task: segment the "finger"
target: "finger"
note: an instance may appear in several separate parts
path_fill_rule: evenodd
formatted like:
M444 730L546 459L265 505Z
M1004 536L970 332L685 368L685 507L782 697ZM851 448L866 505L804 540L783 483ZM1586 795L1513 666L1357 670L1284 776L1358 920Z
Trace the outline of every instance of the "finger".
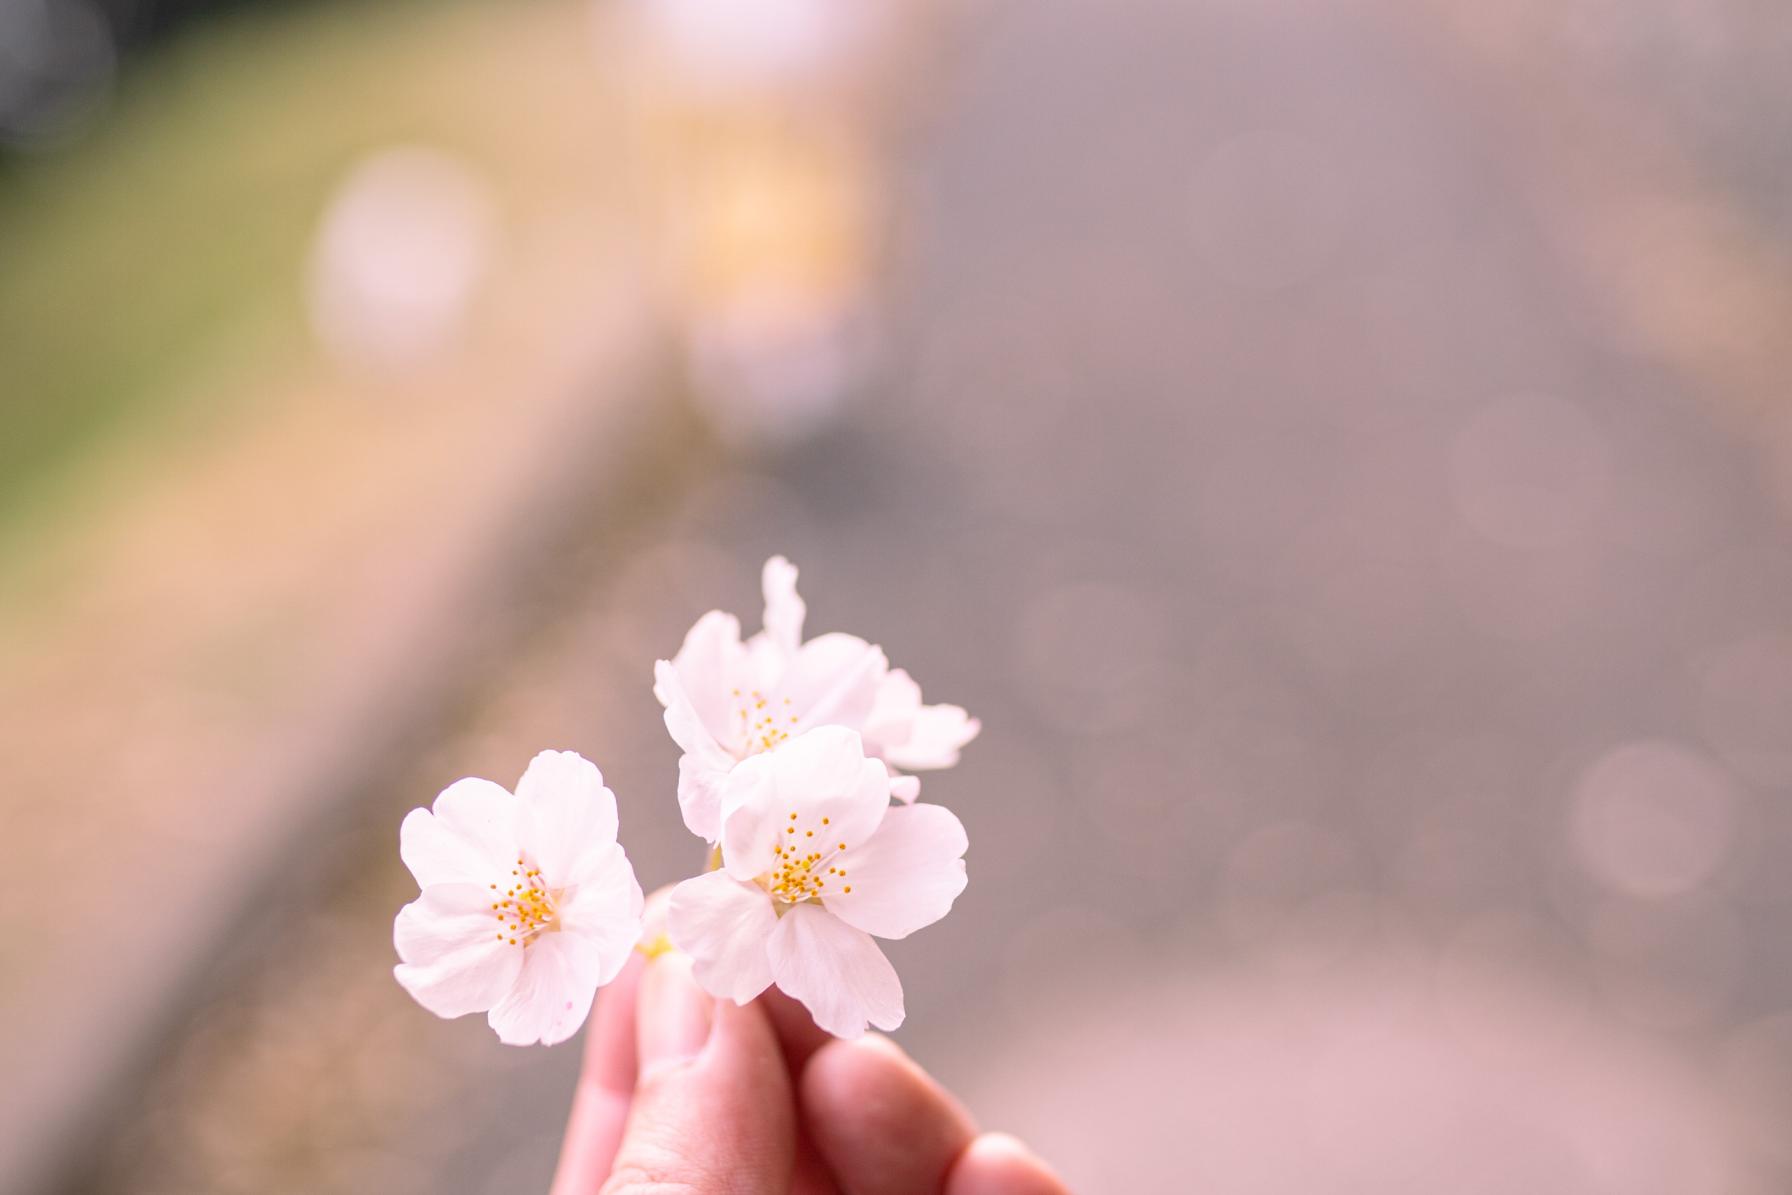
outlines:
M551 1195L581 1195L595 1191L608 1174L618 1146L631 1099L636 1074L635 1021L636 996L645 959L637 952L610 985L600 991L587 1034L583 1068L575 1094Z
M777 1035L792 1080L803 1073L803 1067L819 1048L833 1040L833 1034L815 1026L815 1020L804 1006L772 987L753 1002L761 1006ZM839 1190L804 1126L797 1122L796 1143L796 1170L790 1179L790 1195L839 1195Z
M814 1024L813 1018L804 1006L772 987L754 1001L764 1010L778 1037L788 1070L793 1079L798 1078L807 1062L820 1047L835 1038ZM838 1195L839 1190L806 1130L799 1124L791 1195Z
M834 1039L832 1035L816 1026L810 1013L803 1005L775 988L771 988L756 999L768 1015L782 1045L790 1075L798 1077L816 1051Z
M840 1190L812 1141L800 1127L795 1144L795 1158L791 1188L791 1195L840 1195Z
M797 1078L816 1051L835 1038L814 1024L813 1018L804 1006L773 987L755 1000L765 1011L779 1039L788 1069L793 1079ZM839 1190L806 1130L799 1124L792 1195L839 1195Z
M1069 1189L1047 1165L1018 1140L1006 1134L988 1133L977 1138L951 1168L944 1189L945 1195L1069 1195Z
M695 983L689 958L674 951L650 962L644 971L637 1000L637 1046L639 1066L634 1096L610 1179L602 1189L608 1195L645 1195L675 1190L697 1195L786 1195L791 1184L795 1117L787 1071L778 1041L761 1008L713 1000Z
M834 1041L813 1054L800 1080L800 1099L805 1125L842 1190L851 1195L918 1195L940 1191L950 1167L974 1138L975 1126L962 1107L888 1039L872 1034L853 1041Z

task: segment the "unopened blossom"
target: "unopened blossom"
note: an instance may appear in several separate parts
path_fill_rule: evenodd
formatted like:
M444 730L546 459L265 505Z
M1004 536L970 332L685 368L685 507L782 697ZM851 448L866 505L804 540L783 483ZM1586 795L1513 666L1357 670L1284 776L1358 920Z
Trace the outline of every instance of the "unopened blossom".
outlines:
M490 1025L507 1045L554 1044L579 1030L599 987L616 977L640 937L643 897L630 863L618 841L617 801L596 767L576 753L545 751L534 757L513 794L487 779L463 778L441 792L431 810L413 809L401 825L401 857L421 887L420 897L400 910L395 923L396 979L425 1007L443 1018L488 1011Z
M899 978L875 938L899 939L944 917L965 885L966 834L959 820L941 805L890 803L887 767L864 754L858 733L842 727L822 727L739 764L724 784L720 869L679 884L672 893L667 926L673 943L693 958L695 976L711 994L744 1004L773 984L807 1006L819 1027L842 1037L858 1036L870 1025L894 1030L905 1017Z
M674 659L656 663L654 693L664 707L667 728L682 750L678 796L687 827L710 842L720 834L721 789L736 764L775 749L815 726L841 726L860 732L866 752L895 768L915 770L949 767L958 761L960 749L978 733L979 723L958 705L922 705L920 686L901 669L891 670L882 649L850 634L830 633L803 641L806 606L796 590L797 569L782 557L773 557L763 569L764 629L743 642L737 617L715 610L697 620ZM919 790L918 780L893 775L888 792L902 801L913 801Z

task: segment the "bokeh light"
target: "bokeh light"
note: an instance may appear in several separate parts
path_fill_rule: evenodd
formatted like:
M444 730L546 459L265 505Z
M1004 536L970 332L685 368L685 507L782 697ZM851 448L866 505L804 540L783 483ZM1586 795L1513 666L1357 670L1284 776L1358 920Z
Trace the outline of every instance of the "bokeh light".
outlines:
M308 299L313 330L330 354L345 365L388 370L416 366L457 341L494 247L497 218L492 199L475 174L449 155L417 146L386 150L356 165L329 201L313 251Z
M1738 796L1729 778L1708 760L1671 742L1644 741L1625 744L1603 755L1589 767L1576 786L1571 814L1574 844L1588 870L1602 882L1619 891L1638 896L1668 896L1700 887L1716 873L1730 852L1740 814Z

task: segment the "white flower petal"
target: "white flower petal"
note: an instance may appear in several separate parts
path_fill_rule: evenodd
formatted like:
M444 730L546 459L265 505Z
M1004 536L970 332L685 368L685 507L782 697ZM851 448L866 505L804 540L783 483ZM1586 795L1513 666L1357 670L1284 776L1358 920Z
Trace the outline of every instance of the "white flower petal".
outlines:
M575 935L556 933L539 936L527 950L511 948L525 957L510 993L490 1011L488 1021L503 1043L512 1045L555 1044L577 1032L588 1015L600 980L602 961L595 945Z
M668 914L668 932L674 945L692 957L694 974L702 986L713 995L745 1004L770 986L773 976L766 945L778 921L767 893L755 884L739 882L720 870L681 882L672 892Z
M709 611L692 627L671 664L684 688L693 709L712 738L725 742L733 730L731 720L735 713L735 705L731 698L733 689L746 686L751 674L751 665L740 639L739 621L735 616L719 611ZM657 667L655 695L670 708L670 699L663 693Z
M887 1031L897 1028L904 1019L902 990L896 973L872 937L848 925L814 904L795 905L778 921L767 946L777 987L807 1007L819 1028L846 1039L861 1035L869 1023Z
M920 686L902 669L888 671L880 684L873 709L867 717L864 734L868 750L897 767L913 769L943 768L957 764L961 748L975 737L981 726L961 707L950 705L923 706Z
M738 686L747 691L757 690L763 693L774 693L785 676L794 657L794 653L786 651L762 631L746 640L743 646L747 654L749 683Z
M806 616L806 605L797 592L798 569L784 557L776 556L767 561L762 571L762 592L764 600L763 628L770 640L788 656L796 653L801 645L803 627Z
M915 802L920 793L920 780L913 776L892 774L889 781L890 793L892 798L906 804Z
M572 871L586 855L615 844L618 831L617 801L595 765L574 752L542 751L532 761L517 786L516 797L520 805L519 843L549 886L558 888L571 882Z
M400 910L394 925L394 943L401 961L393 974L418 1002L439 1016L450 1018L493 1008L509 991L522 965L522 950L497 937L489 890L484 884L437 884L424 889L420 897Z
M582 1025L596 988L619 972L639 937L643 899L626 856L617 842L616 802L596 767L574 753L549 751L535 757L513 796L493 783L476 780L460 781L438 796L434 811L414 810L401 829L401 852L418 877L453 875L455 882L425 883L420 897L400 911L393 930L400 961L394 977L424 1005L445 1018L489 1010L492 1026L508 1044L561 1041ZM526 907L522 896L507 902L519 884L533 892ZM498 903L512 903L511 911L501 916Z
M882 938L899 939L944 917L967 883L963 857L969 842L958 818L943 806L923 804L890 808L877 831L868 841L838 854L831 862L845 874L837 884L830 883L826 900L827 908L843 922Z
M889 807L890 783L883 763L864 756L858 734L844 727L822 725L738 765L724 787L722 843L727 871L737 879L749 880L773 869L775 848L793 828L798 837L812 832L855 847L871 837Z
M917 713L906 742L883 750L883 757L894 766L912 769L931 769L951 767L959 762L961 749L979 734L981 724L960 706L941 704L922 707Z
M778 697L789 699L791 709L806 726L837 725L860 729L871 713L889 664L881 649L849 634L829 633L802 644L777 688Z
M708 765L696 755L686 754L680 759L677 795L683 820L690 831L708 842L714 842L720 837L723 788L730 774L727 768Z
M772 869L776 861L773 848L778 841L778 828L772 824L777 793L775 771L777 765L774 752L753 756L737 765L718 784L718 837L727 873L739 880L750 881Z
M675 743L686 752L709 757L732 759L722 748L718 739L698 714L680 674L671 661L656 661L654 693L665 708L664 722Z
M678 797L686 825L694 833L713 843L720 835L720 786L735 763L734 756L722 747L696 713L678 673L670 662L660 661L656 663L655 694L665 706L664 720L672 739L686 752L681 759Z
M557 912L564 934L577 936L593 944L599 953L598 984L608 983L627 961L629 953L641 939L644 896L623 847L613 842L603 848L587 851L576 863L569 876Z
M401 826L401 857L421 888L444 883L485 883L508 870L515 850L515 798L501 786L485 779L465 778L452 784L438 795L431 810L416 809L407 815Z
M905 744L912 733L914 721L922 706L921 688L904 669L890 669L880 682L872 709L866 720L864 734L868 750L887 758L888 748Z

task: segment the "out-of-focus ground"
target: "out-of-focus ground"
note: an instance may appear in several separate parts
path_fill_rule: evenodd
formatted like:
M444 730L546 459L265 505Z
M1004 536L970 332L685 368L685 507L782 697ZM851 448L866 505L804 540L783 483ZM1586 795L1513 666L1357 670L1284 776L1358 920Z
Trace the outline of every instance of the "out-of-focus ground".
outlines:
M577 1052L504 1050L478 1020L436 1022L391 982L390 916L414 891L393 850L398 817L464 773L512 781L539 747L572 747L599 761L621 799L625 840L647 886L676 880L698 856L671 799L675 756L648 690L649 667L712 605L755 619L757 564L774 551L800 563L813 627L873 637L937 699L966 704L986 725L960 769L925 782L970 828L972 885L948 920L891 948L909 995L902 1041L993 1125L1025 1134L1086 1192L1778 1192L1792 1180L1784 1123L1792 1108L1792 579L1785 145L1789 19L1768 5L1445 5L1041 0L968 13L915 93L928 121L896 172L890 339L882 384L817 437L727 463L705 439L653 444L651 496L564 528L540 599L466 579L502 556L467 529L480 492L528 513L528 464L553 442L559 486L625 394L552 317L604 293L626 253L515 277L506 345L367 405L358 393L287 400L228 440L173 437L187 456L138 464L91 525L148 520L80 554L8 619L6 839L64 845L9 858L7 984L55 982L92 1006L113 962L106 934L163 923L159 881L207 857L208 817L262 761L307 776L293 757L349 701L351 732L387 713L353 683L369 644L422 608L452 637L467 602L430 607L406 583L451 574L510 645L389 697L409 735L353 767L358 802L256 865L300 878L223 876L195 896L266 903L210 922L232 929L66 1184L89 1191L507 1191L546 1184ZM490 97L513 79L576 93L570 6L503 17L475 5L451 92ZM600 128L540 140L541 203L577 195L548 244L585 244L612 183ZM533 424L489 405L452 396L499 387L540 416ZM494 453L518 464L467 493L460 467ZM414 571L432 534L461 566ZM41 934L45 908L84 932Z
M495 17L480 5L296 12L209 31L148 64L85 152L21 171L6 200L0 459L0 738L7 887L0 917L0 1050L30 1079L0 1094L0 1160L31 1157L48 1137L90 1134L130 1098L116 1086L159 1050L172 1010L281 874L303 870L304 844L424 728L432 736L467 672L527 622L560 566L569 526L624 517L641 494L627 484L675 420L639 402L658 334L652 298L635 277L619 104L584 7L563 4ZM464 311L429 306L454 287L407 288L407 280L441 274L440 227L467 250ZM308 306L324 350L305 335Z

